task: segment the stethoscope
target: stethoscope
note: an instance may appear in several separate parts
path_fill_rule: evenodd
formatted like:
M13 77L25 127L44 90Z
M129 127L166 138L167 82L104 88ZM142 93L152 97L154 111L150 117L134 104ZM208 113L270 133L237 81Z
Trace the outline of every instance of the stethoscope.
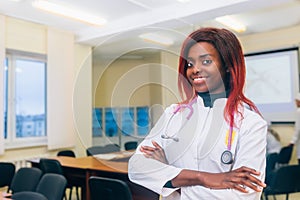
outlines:
M232 123L230 123L229 134L227 142L227 148L221 155L221 162L224 164L232 164L234 160L233 153L232 155L231 149L232 143L231 145L233 134L233 127Z
M179 142L179 138L177 137L168 135L167 131L169 130L169 125L170 127L171 122L176 114L177 113L182 109L184 108L188 108L190 110L187 116L184 124L190 119L194 112L194 108L191 106L196 102L197 98L194 98L192 101L187 104L179 104L173 112L171 116L167 122L166 126L165 131L161 136L162 139L170 139L174 141L175 142ZM225 151L221 154L221 162L224 164L232 164L234 160L234 157L231 151L231 149L232 143L231 145L233 134L233 125L234 124L230 123L229 133L227 143L227 147ZM182 125L178 132L179 132L184 125Z
M188 108L190 111L186 118L186 122L190 119L194 112L194 110L192 106L194 102L195 103L197 99L198 98L194 98L192 101L187 104L179 104L173 112L171 116L167 122L167 123L164 134L161 135L161 138L166 139L170 139L176 142L179 142L179 138L174 136L169 136L167 132L169 130L169 126L172 120L176 114L177 113L182 109L184 108ZM183 126L179 129L178 133L180 131Z

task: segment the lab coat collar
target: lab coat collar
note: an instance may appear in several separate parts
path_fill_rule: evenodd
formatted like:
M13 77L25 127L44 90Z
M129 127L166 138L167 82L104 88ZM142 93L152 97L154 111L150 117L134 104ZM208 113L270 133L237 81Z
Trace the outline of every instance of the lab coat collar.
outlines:
M227 98L223 97L225 98L222 98L216 99L214 103L213 102L213 107L215 107L224 106L227 102ZM197 96L197 104L204 107L204 102L202 97L198 95Z

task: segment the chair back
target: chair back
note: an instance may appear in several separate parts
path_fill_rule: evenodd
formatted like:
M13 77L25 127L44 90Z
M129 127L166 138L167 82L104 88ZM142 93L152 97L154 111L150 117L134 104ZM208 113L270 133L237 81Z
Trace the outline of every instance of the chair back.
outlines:
M121 150L119 146L115 144L107 144L109 145L101 146L93 146L86 149L87 156L90 156L98 154L103 154L108 153L117 152Z
M62 200L65 194L66 187L67 185L67 181L65 177L63 175L50 173L47 173L43 175L37 186L36 191L42 194L49 200Z
M63 168L60 162L57 160L56 159L42 158L39 163L40 165L40 167L44 174L52 173L54 174L58 174L63 176L65 175L64 172ZM70 178L67 182L66 188L69 188L70 190L69 196L71 200L72 194L72 192L73 186L78 187L80 187L78 186L83 183L79 182L78 184L76 184L73 182L76 181L78 182L78 180L76 179L70 181ZM78 198L78 188L76 188L77 196Z
M41 158L39 162L40 169L41 169L44 174L47 173L52 173L59 174L63 175L64 173L63 174L63 169L60 162L58 160L46 158Z
M12 195L11 198L11 199L16 200L48 200L43 194L36 192L28 191L24 191L22 192L18 192Z
M266 176L265 180L266 184L269 184L269 182L273 175L274 171L276 167L277 161L278 163L278 158L279 154L277 153L270 153L272 154L268 154L266 158Z
M97 200L101 198L101 200L132 200L132 196L129 188L127 184L123 181L116 179L106 178L93 176L89 178L89 187L91 196L91 200Z
M61 150L63 151L59 151L57 154L57 156L63 156L72 157L76 157L75 153L73 152L75 151L69 150Z
M275 171L272 177L264 191L265 196L272 195L280 194L284 194L289 195L287 194L293 193L300 192L300 166L298 165L287 165L279 168Z
M32 167L22 167L24 168L20 168L15 174L12 180L10 188L13 194L14 193L25 191L35 191L35 189L42 175L42 171L40 169Z
M124 146L125 150L135 150L137 148L138 144L138 142L136 141L129 141L125 143Z
M7 192L9 192L10 188L11 182L15 173L15 165L13 163L9 162L0 162L0 187L4 187L7 186Z
M293 146L291 145L289 146L282 147L279 153L278 157L278 161L277 161L279 165L281 165L288 164L291 158L292 153L293 149Z

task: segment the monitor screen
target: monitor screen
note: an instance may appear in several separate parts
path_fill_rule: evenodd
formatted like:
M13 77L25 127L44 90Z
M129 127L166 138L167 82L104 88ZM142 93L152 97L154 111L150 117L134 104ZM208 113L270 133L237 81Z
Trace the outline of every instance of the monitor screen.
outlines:
M295 96L299 90L299 79L298 48L286 49L249 54L245 55L246 67L247 70L246 75L246 85L245 92L247 97L253 101L266 119L273 122L295 122L295 113L296 109L295 102Z

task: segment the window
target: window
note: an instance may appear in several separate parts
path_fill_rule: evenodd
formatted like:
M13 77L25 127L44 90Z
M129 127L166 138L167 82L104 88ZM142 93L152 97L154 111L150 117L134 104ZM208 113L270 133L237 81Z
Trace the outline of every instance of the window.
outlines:
M143 137L147 135L150 130L151 126L151 122L149 118L149 106L145 106L141 107L119 107L93 108L93 137L101 137L104 135L107 137L118 137L121 132L122 136Z
M4 76L4 136L7 147L14 147L35 146L35 144L39 145L46 142L46 63L46 59L44 55L35 54L11 50L7 50L5 63Z

